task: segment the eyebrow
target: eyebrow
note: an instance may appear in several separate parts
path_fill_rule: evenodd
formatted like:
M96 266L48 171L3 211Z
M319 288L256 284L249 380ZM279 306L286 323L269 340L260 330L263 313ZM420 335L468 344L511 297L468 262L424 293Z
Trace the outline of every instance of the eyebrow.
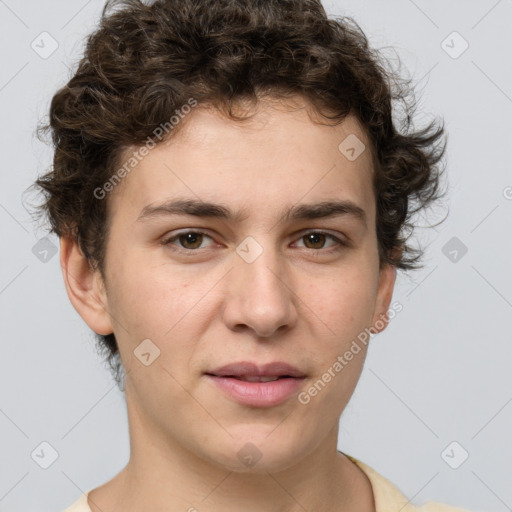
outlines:
M149 205L143 208L136 222L157 217L175 215L187 215L206 218L216 218L239 223L247 219L249 215L245 209L233 212L229 207L219 204L193 199L175 199L156 205ZM367 218L365 210L350 200L331 200L312 204L301 204L290 207L281 212L279 222L290 220L309 220L342 216L352 217L367 227Z

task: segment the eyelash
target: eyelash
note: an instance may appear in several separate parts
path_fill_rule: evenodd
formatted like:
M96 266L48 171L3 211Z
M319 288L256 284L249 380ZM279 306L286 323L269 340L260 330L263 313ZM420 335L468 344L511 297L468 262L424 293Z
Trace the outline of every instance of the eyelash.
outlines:
M337 252L350 246L349 242L341 239L327 232L314 230L304 233L299 239L303 238L308 235L313 234L325 235L339 244L333 248L323 249L315 249L307 248L305 249L317 253L324 251L329 252ZM214 239L207 233L199 229L184 231L170 237L168 237L161 241L161 245L170 247L174 241L179 239L179 237L192 233L204 235L211 239ZM200 248L194 249L178 248L174 247L172 250L183 253L191 253L200 251Z

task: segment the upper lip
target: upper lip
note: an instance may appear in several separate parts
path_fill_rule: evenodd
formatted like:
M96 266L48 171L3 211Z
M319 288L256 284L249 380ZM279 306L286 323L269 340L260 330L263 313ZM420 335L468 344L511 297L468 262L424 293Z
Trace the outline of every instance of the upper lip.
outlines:
M286 376L300 378L305 377L305 374L290 364L283 362L274 362L259 366L255 363L251 362L243 361L228 364L206 373L210 375L221 376L254 377Z

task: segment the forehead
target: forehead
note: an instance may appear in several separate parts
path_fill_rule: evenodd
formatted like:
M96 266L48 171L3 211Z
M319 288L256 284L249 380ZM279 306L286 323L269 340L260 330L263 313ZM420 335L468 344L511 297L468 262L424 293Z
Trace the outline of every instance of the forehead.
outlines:
M318 123L308 104L298 99L292 107L274 102L260 102L250 117L241 122L227 118L215 109L199 105L181 119L180 125L167 141L156 145L137 163L116 188L109 198L113 211L130 210L130 217L137 217L145 207L177 197L188 197L203 201L229 203L233 209L271 215L272 205L281 213L285 205L341 198L351 200L362 207L370 219L374 214L373 177L372 152L366 135L355 117L349 116L339 125ZM125 161L138 148L131 148L124 155Z

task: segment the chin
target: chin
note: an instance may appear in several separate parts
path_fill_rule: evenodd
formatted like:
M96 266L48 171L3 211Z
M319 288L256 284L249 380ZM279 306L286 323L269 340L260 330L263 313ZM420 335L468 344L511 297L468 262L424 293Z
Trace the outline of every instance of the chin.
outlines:
M252 430L253 435L234 436L227 441L228 445L217 444L217 448L214 453L210 452L206 455L213 463L227 470L239 473L250 473L263 474L280 472L294 465L300 457L300 451L295 443L288 437L288 444L283 436L279 436L275 433L270 436L267 429L259 435ZM273 439L269 438L273 435Z

